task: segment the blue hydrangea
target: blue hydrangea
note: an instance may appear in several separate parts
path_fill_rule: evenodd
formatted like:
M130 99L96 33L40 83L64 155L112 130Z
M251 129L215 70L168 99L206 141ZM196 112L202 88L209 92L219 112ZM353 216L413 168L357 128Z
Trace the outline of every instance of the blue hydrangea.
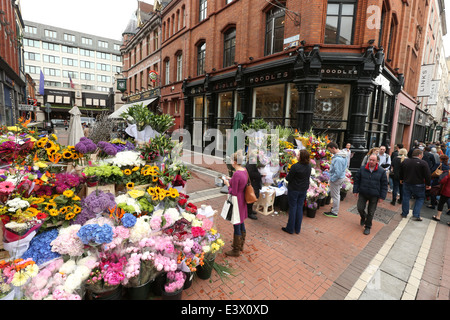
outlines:
M92 242L96 244L103 244L112 242L113 238L113 229L110 225L106 224L102 226L95 224L89 224L81 227L77 234L78 236L84 244L88 244Z
M52 247L50 243L57 238L58 234L58 229L50 229L39 234L34 237L30 242L29 249L28 247L27 251L20 257L24 259L31 258L35 261L38 266L46 262L56 258L60 257L60 254L56 252L52 252Z
M129 213L125 213L121 219L122 224L124 227L129 228L133 227L136 223L137 219L133 214Z

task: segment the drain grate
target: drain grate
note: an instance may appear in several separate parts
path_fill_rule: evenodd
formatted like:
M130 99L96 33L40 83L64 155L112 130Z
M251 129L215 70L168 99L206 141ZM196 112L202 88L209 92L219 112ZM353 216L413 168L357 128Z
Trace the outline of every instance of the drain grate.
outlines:
M378 207L375 212L374 215L374 220L387 224L389 223L392 218L397 212L392 211L384 208L380 208ZM347 210L350 212L359 215L359 213L356 205Z

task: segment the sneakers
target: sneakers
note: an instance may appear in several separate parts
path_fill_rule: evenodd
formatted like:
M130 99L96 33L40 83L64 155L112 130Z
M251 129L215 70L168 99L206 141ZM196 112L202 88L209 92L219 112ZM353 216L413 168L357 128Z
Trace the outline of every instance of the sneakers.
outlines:
M366 227L363 232L364 235L369 235L370 233L370 228Z
M337 214L330 212L324 212L323 214L328 217L332 217L337 218Z

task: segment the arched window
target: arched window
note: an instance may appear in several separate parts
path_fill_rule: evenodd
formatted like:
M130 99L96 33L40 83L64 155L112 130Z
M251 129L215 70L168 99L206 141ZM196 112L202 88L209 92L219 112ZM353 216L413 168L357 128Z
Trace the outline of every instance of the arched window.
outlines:
M205 67L206 47L206 42L202 42L197 45L197 75L200 75L205 74Z
M233 65L235 58L236 33L236 28L232 28L227 30L224 34L224 42L223 63L223 67L227 67Z

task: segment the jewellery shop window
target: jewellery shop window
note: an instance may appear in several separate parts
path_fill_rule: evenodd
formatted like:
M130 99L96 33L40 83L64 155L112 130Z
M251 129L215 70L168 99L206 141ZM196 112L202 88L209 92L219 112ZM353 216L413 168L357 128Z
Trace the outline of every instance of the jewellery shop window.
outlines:
M284 112L285 92L285 84L278 85L254 88L253 93L253 113L252 117L254 118L263 119L270 123L274 128L278 125L284 125L285 116Z

